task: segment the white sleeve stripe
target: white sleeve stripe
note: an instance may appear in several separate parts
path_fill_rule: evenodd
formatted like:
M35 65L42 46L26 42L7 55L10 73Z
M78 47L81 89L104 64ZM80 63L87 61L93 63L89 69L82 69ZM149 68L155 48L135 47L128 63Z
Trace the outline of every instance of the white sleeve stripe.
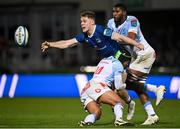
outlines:
M135 29L129 29L128 33L129 32L133 32L137 34L137 30Z

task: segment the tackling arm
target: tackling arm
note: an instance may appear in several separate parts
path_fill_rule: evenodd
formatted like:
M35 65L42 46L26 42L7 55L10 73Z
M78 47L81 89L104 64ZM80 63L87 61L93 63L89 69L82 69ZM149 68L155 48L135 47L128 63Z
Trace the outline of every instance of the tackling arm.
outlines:
M120 33L114 32L112 34L112 38L111 36L112 39L117 41L120 42L124 42L130 45L131 45L135 46L141 50L144 49L144 45L141 44L137 42L136 41L129 38L125 36L118 34Z
M123 81L122 75L117 75L114 77L114 81L115 89L118 90L125 89L126 87L126 85Z
M128 32L127 38L128 37L134 40L136 36L136 33L132 32Z
M115 76L114 80L115 79L114 81L116 93L127 103L129 103L129 95L126 89L126 84L123 82L126 81L122 79L124 78L122 77L124 73L120 74L122 75Z

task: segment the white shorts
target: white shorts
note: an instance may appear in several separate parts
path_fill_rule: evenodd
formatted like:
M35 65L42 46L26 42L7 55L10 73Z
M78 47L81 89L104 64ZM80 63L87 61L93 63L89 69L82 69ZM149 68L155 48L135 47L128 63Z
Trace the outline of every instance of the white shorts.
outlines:
M81 93L81 97L80 98L82 103L84 107L85 108L89 102L90 103L92 101L97 101L98 98L103 94L108 91L111 91L111 89L106 85L102 83L95 81L92 80L87 84L86 85L83 89Z
M150 71L153 64L155 60L155 52L153 48L152 47L148 47L146 50L142 50L137 53L137 58L131 61L129 68L131 69L145 73L147 73L147 75Z

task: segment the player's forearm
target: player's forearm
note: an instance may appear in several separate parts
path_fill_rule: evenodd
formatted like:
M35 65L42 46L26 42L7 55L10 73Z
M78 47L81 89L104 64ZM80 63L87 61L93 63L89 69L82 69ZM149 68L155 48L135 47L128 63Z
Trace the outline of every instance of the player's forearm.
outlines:
M120 38L122 41L130 45L136 46L136 47L140 44L134 40L129 38L125 36L122 36L121 34Z
M52 47L56 48L65 49L71 46L65 41L61 40L62 41L49 42L49 46Z
M120 42L123 42L130 45L137 46L138 46L139 42L138 44L136 41L129 38L125 36L121 35L117 33L113 33L114 37L113 35L114 40L116 40Z
M116 91L117 90L124 89L126 86L124 82L123 83L122 75L116 75L114 78L114 83Z
M136 47L141 50L144 50L144 45L140 43L139 43L134 40L130 38L125 36L121 36L122 40L127 43Z
M113 32L112 37L112 39L122 43L123 42L127 44L135 46L141 50L144 49L144 45L143 45L139 43L134 40L127 37L119 34L120 33Z

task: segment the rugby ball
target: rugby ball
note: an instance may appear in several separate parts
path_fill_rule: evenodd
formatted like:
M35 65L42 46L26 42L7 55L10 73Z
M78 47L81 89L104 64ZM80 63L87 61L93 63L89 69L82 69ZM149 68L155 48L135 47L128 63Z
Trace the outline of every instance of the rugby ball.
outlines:
M20 46L26 46L27 45L29 36L28 31L26 28L27 27L21 26L20 26L16 29L14 37L16 43Z

